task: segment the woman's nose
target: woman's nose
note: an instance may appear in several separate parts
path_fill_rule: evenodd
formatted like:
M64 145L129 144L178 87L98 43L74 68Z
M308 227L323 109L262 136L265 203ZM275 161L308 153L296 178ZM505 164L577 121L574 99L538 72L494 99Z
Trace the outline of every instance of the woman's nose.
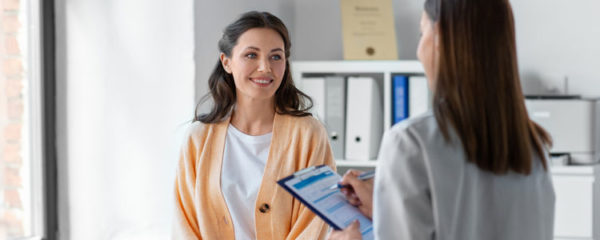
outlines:
M268 58L262 58L259 62L259 66L258 71L265 72L271 72L269 60Z

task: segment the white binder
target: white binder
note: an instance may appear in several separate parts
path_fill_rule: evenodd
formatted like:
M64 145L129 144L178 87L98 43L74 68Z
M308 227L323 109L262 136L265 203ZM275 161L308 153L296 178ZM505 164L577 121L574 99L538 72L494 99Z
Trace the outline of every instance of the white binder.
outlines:
M325 79L321 77L312 77L308 78L302 78L302 85L301 90L310 97L312 97L313 107L310 111L313 115L316 118L323 123L325 123Z
M409 76L409 117L413 117L426 112L431 108L431 98L427 80L424 76Z
M345 158L348 160L367 160L376 159L383 131L383 116L381 86L375 79L368 77L348 77L347 87L346 130L346 151Z
M325 125L328 132L330 143L333 153L335 159L344 159L345 147L344 149L345 141L346 93L346 81L345 77L335 76L325 78L326 91L325 112Z

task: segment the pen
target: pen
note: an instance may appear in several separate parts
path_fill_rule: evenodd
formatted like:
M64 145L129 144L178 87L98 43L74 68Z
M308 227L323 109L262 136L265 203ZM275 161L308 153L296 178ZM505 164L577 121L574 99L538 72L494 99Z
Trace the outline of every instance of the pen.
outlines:
M373 171L368 171L361 174L357 177L357 179L362 180L367 180L373 178L375 175L375 170L371 170ZM343 188L351 186L349 185L343 185L339 183L333 185L328 189Z

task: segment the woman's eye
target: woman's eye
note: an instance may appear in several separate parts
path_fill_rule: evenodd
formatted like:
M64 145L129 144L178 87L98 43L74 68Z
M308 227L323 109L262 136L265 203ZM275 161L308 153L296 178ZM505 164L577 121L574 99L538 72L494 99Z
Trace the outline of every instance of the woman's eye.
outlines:
M280 60L283 58L279 55L273 55L271 58L274 60Z
M245 57L252 59L256 58L258 56L254 53L250 53L245 55L247 56Z

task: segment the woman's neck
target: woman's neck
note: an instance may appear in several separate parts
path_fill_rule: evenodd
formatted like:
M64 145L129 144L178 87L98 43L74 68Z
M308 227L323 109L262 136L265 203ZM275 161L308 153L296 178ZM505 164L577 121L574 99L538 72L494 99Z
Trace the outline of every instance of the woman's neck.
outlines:
M237 129L246 134L256 136L266 134L272 132L274 118L275 112L274 99L267 100L259 99L238 99L234 108L230 123Z

